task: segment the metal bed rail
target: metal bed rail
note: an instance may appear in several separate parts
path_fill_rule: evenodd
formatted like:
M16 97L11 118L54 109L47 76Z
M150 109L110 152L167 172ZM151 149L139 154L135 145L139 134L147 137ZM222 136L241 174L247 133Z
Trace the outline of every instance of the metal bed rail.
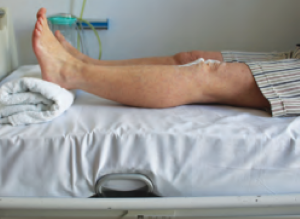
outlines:
M89 218L133 218L138 219L163 218L167 219L180 218L233 218L237 219L252 218L296 218L300 219L300 194L291 194L280 196L262 196L220 197L182 198L139 198L108 199L54 198L0 198L0 218L35 217L44 217L59 218L64 217Z

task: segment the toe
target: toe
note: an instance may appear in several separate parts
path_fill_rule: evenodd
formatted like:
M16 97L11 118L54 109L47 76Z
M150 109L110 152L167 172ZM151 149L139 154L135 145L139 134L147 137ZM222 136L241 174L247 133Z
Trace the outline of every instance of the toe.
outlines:
M36 37L40 37L41 35L41 30L37 29L35 29L34 34Z
M37 18L39 19L41 17L45 17L46 15L47 10L45 8L41 8L37 13Z
M43 28L42 21L40 18L36 23L35 28L36 29L40 31L42 31Z
M61 42L65 41L65 38L64 37L58 29L55 33L56 38Z

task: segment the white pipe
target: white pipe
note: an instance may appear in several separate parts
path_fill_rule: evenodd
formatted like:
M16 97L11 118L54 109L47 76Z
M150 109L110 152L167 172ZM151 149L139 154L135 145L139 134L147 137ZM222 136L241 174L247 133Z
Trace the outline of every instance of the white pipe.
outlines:
M0 9L0 18L3 18L5 15L5 11L2 9Z
M0 10L5 11L4 15L0 20L0 81L6 76L18 67L18 54L17 47L13 25L12 16L9 11L8 8L0 8Z
M70 14L74 15L75 13L74 14L75 10L75 0L70 0Z
M293 206L300 206L300 195L296 194L296 195L273 196L231 197L213 197L191 198L147 198L139 199L135 198L131 199L99 199L65 198L0 198L0 209L51 209L64 209L75 210L81 209L90 210L94 209L101 210L111 209L112 210L120 210L127 209L125 210L155 209L192 209L215 208L226 208L249 207L260 207Z
M6 12L4 8L0 8L0 30L1 30L5 29L3 28L6 27L7 23L7 20L5 16L6 14Z

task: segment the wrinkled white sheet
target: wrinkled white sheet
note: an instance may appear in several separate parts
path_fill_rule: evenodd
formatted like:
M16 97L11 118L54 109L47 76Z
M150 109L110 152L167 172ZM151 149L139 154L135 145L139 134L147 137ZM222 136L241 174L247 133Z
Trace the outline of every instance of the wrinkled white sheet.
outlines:
M228 196L300 193L300 118L296 117L284 118L272 118L267 112L251 109L225 106L193 105L182 106L165 109L145 109L126 106L79 91L75 103L65 114L51 122L26 126L13 127L9 125L0 125L0 196L43 197L88 197L94 194L94 186L98 178L104 175L114 173L142 173L149 177L154 184L156 194L169 197L192 196Z

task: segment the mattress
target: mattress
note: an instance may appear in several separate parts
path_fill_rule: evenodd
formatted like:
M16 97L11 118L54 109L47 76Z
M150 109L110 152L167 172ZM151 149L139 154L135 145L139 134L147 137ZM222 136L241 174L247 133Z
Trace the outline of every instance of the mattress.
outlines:
M252 195L276 195L300 192L300 117L273 118L265 111L246 108L216 105L188 105L162 109L137 108L124 105L78 90L76 99L72 107L61 116L51 122L22 126L0 125L0 197L90 197L95 193L94 188L98 179L108 174L120 173L133 174L139 173L148 177L154 185L154 194L165 197L243 196ZM37 66L26 66L19 69L16 73L27 71Z

